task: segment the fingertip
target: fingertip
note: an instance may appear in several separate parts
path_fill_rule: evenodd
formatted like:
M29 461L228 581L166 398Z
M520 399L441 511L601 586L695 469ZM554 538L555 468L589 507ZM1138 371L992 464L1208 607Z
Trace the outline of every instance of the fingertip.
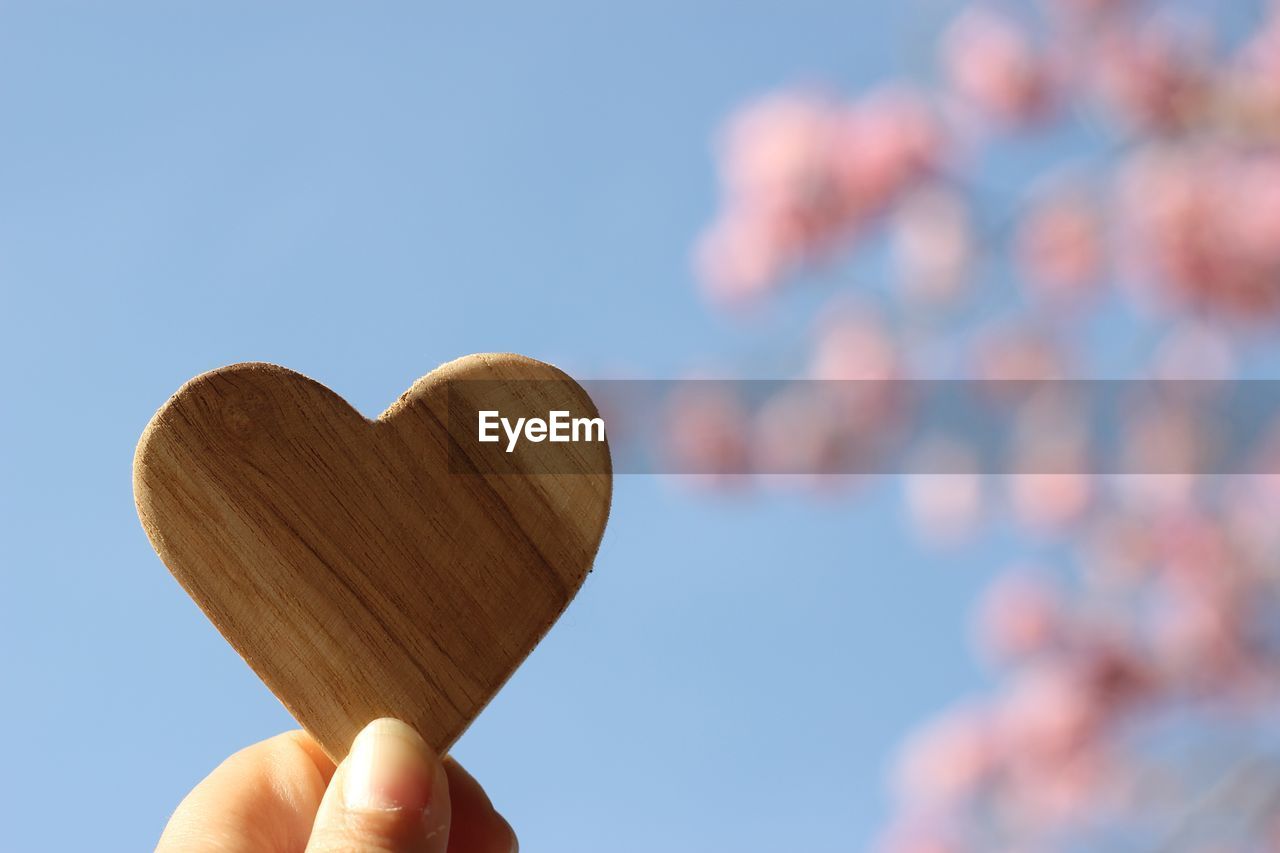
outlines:
M358 734L347 757L340 763L317 815L307 850L311 853L330 853L356 851L395 851L399 853L445 853L450 833L450 794L447 774L435 752L412 728L402 722L390 718L373 721Z
M413 728L394 718L382 718L371 723L362 730L353 742L343 788L344 799L348 808L360 810L424 810L438 794L445 775L435 752Z

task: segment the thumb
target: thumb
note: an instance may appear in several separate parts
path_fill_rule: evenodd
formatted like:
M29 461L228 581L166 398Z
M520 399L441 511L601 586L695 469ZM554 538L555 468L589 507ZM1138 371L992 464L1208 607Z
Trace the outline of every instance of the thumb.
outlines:
M347 757L338 767L320 805L306 851L313 853L446 853L451 811L447 777L442 764L431 748L411 727L397 720L387 718L374 721L358 734Z

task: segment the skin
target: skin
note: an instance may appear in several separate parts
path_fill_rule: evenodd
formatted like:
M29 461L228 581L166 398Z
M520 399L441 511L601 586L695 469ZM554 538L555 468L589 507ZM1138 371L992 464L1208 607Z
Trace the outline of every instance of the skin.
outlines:
M480 785L453 759L440 760L413 730L396 720L377 720L358 735L350 755L336 766L304 731L287 732L239 751L222 763L181 802L163 832L156 853L409 853L513 853L519 849L511 826L497 813Z

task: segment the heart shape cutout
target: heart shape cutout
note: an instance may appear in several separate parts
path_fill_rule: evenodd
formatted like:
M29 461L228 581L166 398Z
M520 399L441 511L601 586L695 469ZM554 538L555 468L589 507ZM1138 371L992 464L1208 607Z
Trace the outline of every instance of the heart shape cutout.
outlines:
M231 644L334 760L342 759L360 728L377 717L394 716L412 725L443 753L474 719L565 609L589 572L606 524L613 485L607 442L528 443L505 455L501 444L477 444L457 425L475 422L476 410L517 406L524 412L562 410L598 417L586 392L558 369L522 356L485 354L456 359L423 377L379 418L368 420L328 388L291 370L263 363L238 364L206 373L186 383L153 417L139 442L134 461L134 493L141 522L162 561Z

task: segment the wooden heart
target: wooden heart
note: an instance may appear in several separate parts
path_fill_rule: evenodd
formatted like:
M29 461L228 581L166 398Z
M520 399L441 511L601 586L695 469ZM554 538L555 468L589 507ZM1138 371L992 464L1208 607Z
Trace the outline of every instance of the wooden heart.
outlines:
M518 404L529 411L565 410L596 418L596 409L582 388L554 367L515 355L474 355L446 364L421 379L379 418L369 421L329 389L282 366L240 363L189 380L156 414L140 439L134 462L134 494L142 524L163 562L238 652L335 761L345 755L355 734L374 717L393 716L409 722L442 753L463 732L565 609L589 572L607 521L613 479L605 441L525 444L508 455L500 444L468 443L460 425L467 412Z

